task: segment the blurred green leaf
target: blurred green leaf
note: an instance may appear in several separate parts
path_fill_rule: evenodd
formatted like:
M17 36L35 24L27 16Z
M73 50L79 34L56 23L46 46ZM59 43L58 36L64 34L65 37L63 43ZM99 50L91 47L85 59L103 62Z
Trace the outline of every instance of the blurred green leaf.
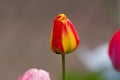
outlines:
M79 73L75 72L77 73L73 72L69 72L71 73L67 73L67 75L66 80L101 80L102 77L102 80L103 80L103 79L100 72L96 73L92 73L84 74ZM106 80L106 79L105 78L105 80Z
M103 0L104 3L106 7L111 15L116 21L118 24L118 11L114 4L113 5L112 0Z

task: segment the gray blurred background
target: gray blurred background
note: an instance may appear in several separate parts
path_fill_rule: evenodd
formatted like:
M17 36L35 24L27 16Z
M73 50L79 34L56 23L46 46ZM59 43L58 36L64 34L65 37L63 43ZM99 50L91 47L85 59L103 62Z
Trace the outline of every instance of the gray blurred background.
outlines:
M74 71L87 72L89 71L80 60L79 58L78 60L77 54L82 54L78 51L83 47L81 46L86 46L92 49L101 44L108 42L111 37L112 34L118 29L118 25L115 17L111 15L110 11L107 8L104 0L0 0L0 79L3 80L15 80L28 69L32 68L36 68L43 69L49 72L52 80L56 80L59 78L57 77L61 75L61 56L55 54L51 51L49 47L49 43L50 33L52 28L53 20L59 13L63 13L67 15L68 18L72 21L76 28L78 32L79 36L81 40L80 44L77 50L71 54L66 55L66 63L67 71ZM118 6L117 0L110 0L115 7L116 10Z

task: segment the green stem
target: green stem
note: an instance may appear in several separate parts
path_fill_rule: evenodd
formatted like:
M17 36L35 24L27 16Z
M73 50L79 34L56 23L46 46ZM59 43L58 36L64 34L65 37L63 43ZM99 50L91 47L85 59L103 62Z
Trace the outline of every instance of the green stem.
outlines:
M66 78L65 65L65 56L66 55L62 54L62 76L63 80L67 80L64 78Z

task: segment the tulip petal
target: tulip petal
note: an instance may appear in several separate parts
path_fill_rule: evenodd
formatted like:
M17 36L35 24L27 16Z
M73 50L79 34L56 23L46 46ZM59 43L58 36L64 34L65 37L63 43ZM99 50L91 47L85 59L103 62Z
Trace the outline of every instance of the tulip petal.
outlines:
M39 70L35 68L34 68L27 70L24 74L19 77L18 80L50 80L49 73L41 69Z
M109 47L109 55L113 65L116 70L120 71L120 30L119 30L115 32L110 42Z
M68 28L69 25L66 26L68 32L66 33L67 32L63 32L62 38L62 42L64 50L64 52L68 53L74 51L72 50L76 49L76 42L75 37L71 29L70 28L69 26Z

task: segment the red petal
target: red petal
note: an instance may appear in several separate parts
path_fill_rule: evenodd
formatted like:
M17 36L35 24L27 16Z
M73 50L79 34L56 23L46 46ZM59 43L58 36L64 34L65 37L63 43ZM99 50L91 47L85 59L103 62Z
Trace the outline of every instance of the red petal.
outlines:
M109 47L109 55L113 65L116 70L120 70L120 30L119 30L115 32L110 42Z

